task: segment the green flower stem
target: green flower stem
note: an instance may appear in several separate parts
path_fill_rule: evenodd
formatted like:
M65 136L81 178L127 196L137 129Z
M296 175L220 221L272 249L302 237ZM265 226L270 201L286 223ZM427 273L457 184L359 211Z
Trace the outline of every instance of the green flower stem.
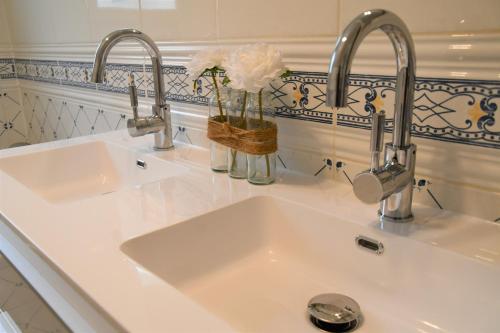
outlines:
M244 117L245 115L247 99L247 91L244 91L243 103L242 108L240 115L240 124L243 124Z
M220 95L219 86L218 88L217 80L215 75L216 71L212 69L211 74L213 81L213 83L215 88L218 105L218 107L220 114L221 118L223 119L224 117L221 100Z
M238 126L242 126L239 128L243 128L243 123L246 109L247 97L247 91L244 91L244 95L242 105L239 122ZM232 158L231 167L230 169L233 171L236 165L236 160L237 150L233 149L231 151Z
M262 104L263 106L262 99L262 89L261 89L258 94L259 113L259 117L260 123L261 128L265 127L264 126L263 109ZM270 177L270 163L268 154L265 154L266 166L266 171L267 177Z

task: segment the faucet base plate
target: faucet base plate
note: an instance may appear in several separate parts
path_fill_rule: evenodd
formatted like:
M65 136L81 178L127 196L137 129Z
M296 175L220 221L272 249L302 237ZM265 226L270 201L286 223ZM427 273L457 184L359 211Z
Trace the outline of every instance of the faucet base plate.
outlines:
M159 147L153 146L153 149L156 151L165 151L174 149L174 145L172 145L168 147Z
M392 217L385 215L384 216L380 210L378 211L379 219L382 223L383 222L404 223L411 222L414 218L413 214L408 215L410 216L404 217Z

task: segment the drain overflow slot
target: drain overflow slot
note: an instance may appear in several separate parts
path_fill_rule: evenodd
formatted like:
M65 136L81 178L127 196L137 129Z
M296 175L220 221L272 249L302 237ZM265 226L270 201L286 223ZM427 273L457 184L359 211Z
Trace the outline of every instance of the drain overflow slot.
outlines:
M378 255L380 255L384 252L384 248L383 243L380 242L376 240L365 236L360 235L355 238L355 240L356 244L360 247L364 249L374 253Z
M136 162L136 164L139 168L146 169L147 167L147 163L143 160L138 159Z

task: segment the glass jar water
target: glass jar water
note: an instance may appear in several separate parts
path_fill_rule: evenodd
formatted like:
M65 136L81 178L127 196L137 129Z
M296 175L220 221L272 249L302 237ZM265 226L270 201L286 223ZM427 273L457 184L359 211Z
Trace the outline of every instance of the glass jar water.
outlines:
M209 108L209 117L216 120L221 122L225 122L227 114L226 106L228 99L228 89L224 87L215 88L208 104ZM227 172L227 162L228 148L221 144L214 141L210 141L210 166L213 171L218 172Z
M245 91L232 89L230 92L227 108L230 125L239 128L246 129L247 123L247 112L246 110L248 93ZM243 152L230 148L227 157L227 168L229 176L233 178L243 179L247 178L247 154Z
M275 125L275 110L271 102L271 93L262 90L258 93L249 93L247 99L247 129L268 129ZM276 173L276 152L259 155L247 154L247 179L250 183L260 185L265 185L273 183L275 181Z

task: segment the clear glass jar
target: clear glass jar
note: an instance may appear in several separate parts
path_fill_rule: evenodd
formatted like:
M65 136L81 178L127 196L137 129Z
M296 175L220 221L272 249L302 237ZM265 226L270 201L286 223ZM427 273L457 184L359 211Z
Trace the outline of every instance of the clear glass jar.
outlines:
M271 96L269 92L263 91L257 93L249 93L247 100L247 129L264 129L276 124L275 123L275 110L271 102ZM247 154L247 179L250 183L260 185L265 185L273 183L275 181L276 173L276 152L272 153L260 155Z
M209 118L217 117L216 119L220 121L225 122L227 113L226 108L226 104L228 100L228 89L224 87L218 87L218 91L214 89L213 93L209 101ZM227 172L227 162L228 148L221 144L214 141L210 141L210 166L213 171L218 172Z
M239 128L246 128L247 124L246 117L247 119L247 114L246 110L248 93L245 91L232 89L230 92L227 107L230 125ZM247 155L246 153L230 148L227 157L227 167L229 176L233 178L243 179L247 178Z

